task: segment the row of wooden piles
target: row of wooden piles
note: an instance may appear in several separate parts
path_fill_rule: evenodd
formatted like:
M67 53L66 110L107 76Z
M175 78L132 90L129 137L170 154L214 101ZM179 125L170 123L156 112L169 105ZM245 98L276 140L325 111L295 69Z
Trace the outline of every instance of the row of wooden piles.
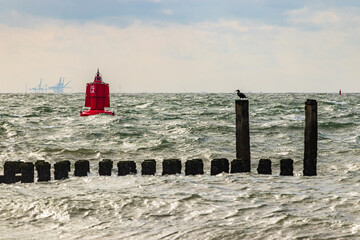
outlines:
M211 161L211 175L215 175L224 172L229 173L246 172L251 172L250 142L249 119L249 104L248 100L235 100L236 126L236 160L231 161L231 169L229 169L229 161L226 159L215 159ZM303 176L313 176L317 175L317 147L318 133L317 110L317 101L312 99L308 99L305 103L305 120ZM13 183L18 181L25 182L34 182L34 166L37 171L38 181L48 181L51 179L50 172L50 163L43 161L38 161L34 164L30 162L21 162L7 161L4 165L4 175L0 177L0 183ZM180 159L166 159L162 162L163 170L162 175L173 174L180 174L182 166ZM185 166L185 175L191 175L204 174L203 167L203 162L200 158L186 161ZM70 161L62 161L54 164L54 180L68 178L71 166ZM119 176L137 173L135 161L121 161L117 163ZM80 160L75 162L74 176L86 176L90 171L90 165L88 160ZM142 175L154 175L156 172L156 160L146 160L141 163L141 171ZM284 159L280 161L280 175L293 175L293 159ZM113 165L113 161L104 158L99 164L99 175L111 175ZM257 170L259 174L271 174L271 159L260 159Z
M6 183L8 184L17 182L30 183L34 182L35 168L37 172L37 181L42 182L51 181L51 163L41 160L33 164L32 162L10 161L5 162L4 167L4 175L0 176L0 183ZM229 165L229 160L225 158L211 160L211 166L210 175L216 175L222 173L236 173L247 172L242 160L235 159ZM178 159L166 159L162 161L162 175L166 175L181 174L182 168L182 162ZM59 180L68 178L71 171L71 165L70 161L61 161L54 164L54 180ZM199 175L204 174L204 165L202 159L193 159L185 162L185 175ZM131 174L137 174L136 163L133 161L119 161L117 164L117 176L123 176ZM87 176L90 171L90 163L86 160L79 160L74 163L74 176L80 177ZM113 171L113 161L109 159L103 159L99 164L98 172L100 176L111 176ZM148 160L144 160L141 164L141 175L156 175L156 161L152 159ZM280 162L280 175L289 176L293 176L293 160L289 159L282 159ZM260 159L257 170L259 174L272 174L271 163L271 159Z

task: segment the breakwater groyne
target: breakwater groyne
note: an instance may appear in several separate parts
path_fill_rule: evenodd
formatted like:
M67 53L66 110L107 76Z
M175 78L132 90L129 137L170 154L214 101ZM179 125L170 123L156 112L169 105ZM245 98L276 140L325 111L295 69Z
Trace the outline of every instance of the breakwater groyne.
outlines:
M94 172L90 168L90 164L88 160L77 160L72 165L70 161L60 161L54 164L52 168L50 163L41 160L34 163L30 162L12 161L5 162L4 167L4 175L0 175L0 183L7 183L7 184L19 182L25 183L40 182L44 182L54 180L60 180L69 178L70 176L85 177ZM183 171L183 163L178 159L164 159L162 162L162 170L161 175L172 175L184 173L186 175L200 175L204 174L204 164L202 159L193 159L185 161L185 168ZM141 162L141 171L138 172L135 161L121 161L117 162L117 176L122 176L134 174L149 175L157 175L156 168L157 162L153 159L148 159ZM225 158L220 158L211 160L210 175L216 175L222 173L240 173L247 172L243 161L235 159L230 162ZM99 176L111 176L114 172L114 162L109 159L104 159L98 163L98 170L97 172ZM289 176L293 175L293 159L282 159L280 167L280 175ZM260 159L257 170L258 174L272 174L271 163L271 159Z
M72 172L73 167L73 175L77 177L85 177L91 172L89 160L79 160L72 163L69 161L62 161L56 162L52 167L50 163L43 160L34 162L8 161L4 162L4 174L0 176L0 183L7 183L7 184L19 182L27 183L38 182L44 182L54 180L68 179ZM236 158L230 162L225 158L220 158L211 160L210 175L216 175L222 173L242 173L251 171L249 111L249 100L235 100L236 126ZM317 175L317 149L318 133L317 104L317 100L308 99L305 103L305 122L303 172L303 176L313 176ZM204 174L204 163L202 159L193 159L182 162L178 159L164 159L162 162L162 175L169 175L176 174L195 175ZM138 172L135 161L117 161L117 176L122 176L141 173L141 175L158 175L156 171L156 166L157 162L153 159L148 159L141 162L141 171ZM109 159L104 159L98 163L98 174L101 176L111 176L113 172L114 162ZM280 175L285 176L293 176L293 160L289 158L280 160ZM272 164L271 159L259 159L257 170L258 174L272 174Z

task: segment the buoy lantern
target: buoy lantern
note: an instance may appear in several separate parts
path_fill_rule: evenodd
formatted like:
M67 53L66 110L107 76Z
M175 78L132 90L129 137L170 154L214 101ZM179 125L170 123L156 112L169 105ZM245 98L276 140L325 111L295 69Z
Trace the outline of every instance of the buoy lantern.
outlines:
M87 84L86 88L85 107L90 107L90 110L81 111L80 116L87 116L99 114L104 114L115 115L114 113L110 111L104 110L105 107L110 107L109 86L110 85L102 81L102 77L98 70L93 82Z

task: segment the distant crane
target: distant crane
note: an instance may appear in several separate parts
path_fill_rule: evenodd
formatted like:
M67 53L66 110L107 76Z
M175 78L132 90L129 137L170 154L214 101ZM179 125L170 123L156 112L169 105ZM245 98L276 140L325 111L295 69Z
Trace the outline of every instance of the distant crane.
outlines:
M31 88L28 90L32 90L36 93L44 93L42 92L48 90L43 88L42 88L41 84L42 86L42 77L39 84L37 87Z
M71 88L66 86L72 81L67 82L69 83L64 84L64 78L60 77L59 82L54 86L47 88L53 90L55 94L59 94L60 92L60 94L64 93L64 89L67 88Z

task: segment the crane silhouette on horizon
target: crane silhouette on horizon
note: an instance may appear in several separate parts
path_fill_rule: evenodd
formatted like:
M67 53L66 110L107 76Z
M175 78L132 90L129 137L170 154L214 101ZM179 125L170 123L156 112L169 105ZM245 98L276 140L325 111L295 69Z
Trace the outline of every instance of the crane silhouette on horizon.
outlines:
M72 87L67 87L67 85L72 81L70 81L65 84L65 82L64 78L60 77L59 82L55 85L48 88L48 89L53 90L55 94L60 94L64 93L64 89L66 88L70 88Z

